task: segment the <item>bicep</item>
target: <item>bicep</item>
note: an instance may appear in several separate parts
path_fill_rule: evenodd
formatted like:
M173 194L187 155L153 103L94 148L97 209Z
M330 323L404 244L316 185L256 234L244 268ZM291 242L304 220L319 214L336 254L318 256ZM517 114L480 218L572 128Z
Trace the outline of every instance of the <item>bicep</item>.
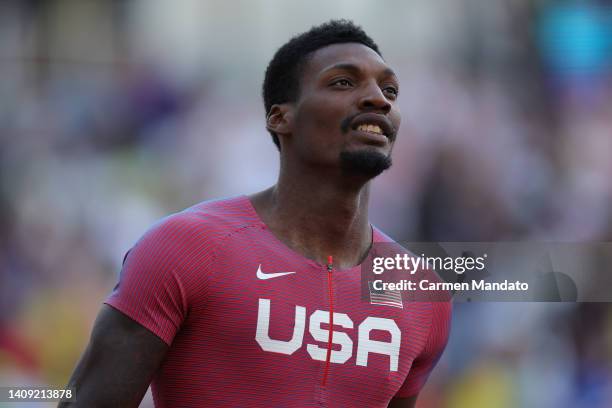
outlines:
M76 403L69 406L80 407L137 407L142 399L156 371L165 357L169 346L156 335L114 308L104 305L95 322L90 341L69 382L69 387L74 387L76 391Z
M416 402L418 395L402 398L393 398L390 402L388 406L388 408L413 408L416 406Z

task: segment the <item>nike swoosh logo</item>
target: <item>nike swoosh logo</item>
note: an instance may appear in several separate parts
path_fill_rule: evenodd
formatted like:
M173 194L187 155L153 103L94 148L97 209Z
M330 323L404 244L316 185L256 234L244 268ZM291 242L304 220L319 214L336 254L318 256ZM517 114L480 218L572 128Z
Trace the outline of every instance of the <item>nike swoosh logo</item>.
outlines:
M261 264L260 264L257 271L257 278L264 280L278 277L290 274L294 274L296 272L288 272L268 273L264 273L261 269Z

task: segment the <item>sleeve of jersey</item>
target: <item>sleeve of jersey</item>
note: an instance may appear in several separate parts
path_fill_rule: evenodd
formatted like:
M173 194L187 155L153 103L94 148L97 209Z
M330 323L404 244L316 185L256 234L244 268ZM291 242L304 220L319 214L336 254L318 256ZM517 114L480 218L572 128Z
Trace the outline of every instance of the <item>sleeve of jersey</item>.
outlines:
M207 271L212 254L206 229L192 217L179 214L161 221L149 230L126 255L118 282L110 296L106 299L105 303L117 309L161 338L166 344L170 345L181 326L188 312L190 301L194 293L206 285L207 274L200 271ZM189 265L198 265L198 276L191 276L193 268L189 269Z
M433 312L432 323L428 339L424 348L420 355L415 359L409 372L402 386L395 397L410 397L419 393L425 384L430 374L440 358L446 346L449 336L452 308L452 304L449 300L442 302L432 302Z

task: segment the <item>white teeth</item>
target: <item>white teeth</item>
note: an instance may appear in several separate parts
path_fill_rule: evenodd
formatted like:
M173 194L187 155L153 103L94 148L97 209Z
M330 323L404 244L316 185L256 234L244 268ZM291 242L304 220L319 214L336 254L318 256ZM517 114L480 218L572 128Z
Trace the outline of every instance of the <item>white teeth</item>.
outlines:
M383 134L382 129L377 125L367 124L363 124L358 127L358 130L367 132L379 134Z

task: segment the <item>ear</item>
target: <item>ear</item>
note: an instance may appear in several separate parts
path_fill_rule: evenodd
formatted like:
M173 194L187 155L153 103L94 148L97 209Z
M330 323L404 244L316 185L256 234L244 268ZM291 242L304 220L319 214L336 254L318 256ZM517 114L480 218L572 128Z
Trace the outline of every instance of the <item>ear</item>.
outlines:
M278 135L285 135L292 132L293 120L293 110L289 104L276 104L271 107L266 119L266 128Z

